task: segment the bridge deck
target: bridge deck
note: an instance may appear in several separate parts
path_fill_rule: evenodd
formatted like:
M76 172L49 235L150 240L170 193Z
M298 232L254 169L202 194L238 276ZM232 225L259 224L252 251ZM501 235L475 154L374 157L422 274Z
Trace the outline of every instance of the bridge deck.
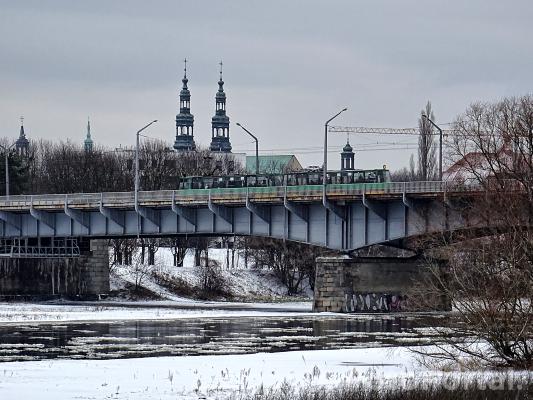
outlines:
M296 202L310 203L322 201L323 191L323 185L307 185L305 186L293 186L197 189L185 190L139 191L138 196L138 204L147 207L169 207L172 203L185 206L205 206L210 202L229 206L245 204L247 200L257 203L268 204L282 204L285 199ZM67 205L71 208L83 210L97 209L102 205L106 207L124 209L133 208L135 204L135 192L107 192L105 193L47 194L33 195L16 195L8 197L0 196L0 210L8 211L27 210L31 207L38 209L51 210L61 210ZM440 196L447 192L451 195L464 192L466 188L459 189L447 187L446 182L430 181L432 182L402 182L380 183L350 184L331 184L327 186L327 197L332 201L351 201L360 199L364 196L384 200L400 198L404 195L411 197L428 197L432 198Z
M325 200L322 185L148 191L139 191L137 205L134 192L21 195L0 198L0 238L77 237L101 237L191 235L243 235L266 236L311 243L337 249L352 249L402 238L424 232L447 229L449 216L442 208L444 198L479 190L472 187L454 188L444 182L334 184L327 185ZM429 203L433 204L428 211L423 209Z

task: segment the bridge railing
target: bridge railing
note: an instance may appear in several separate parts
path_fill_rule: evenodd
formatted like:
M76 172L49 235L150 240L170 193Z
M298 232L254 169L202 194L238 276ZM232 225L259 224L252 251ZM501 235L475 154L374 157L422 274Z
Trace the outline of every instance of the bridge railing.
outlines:
M224 188L180 190L140 191L138 197L140 203L150 205L169 205L175 199L176 203L191 204L204 204L211 200L216 202L243 203L248 199L261 202L278 201L286 196L292 200L314 200L321 197L323 192L323 185L303 185L301 186L287 186L236 188ZM48 194L32 195L15 195L8 197L0 196L0 207L11 208L27 208L31 206L60 208L66 205L83 208L91 208L98 207L100 203L114 207L124 206L129 207L133 206L135 197L134 192L107 192L103 193ZM327 196L352 196L392 194L427 194L447 192L465 192L478 191L482 188L478 185L467 185L450 182L432 181L417 181L413 182L359 183L347 184L327 184Z

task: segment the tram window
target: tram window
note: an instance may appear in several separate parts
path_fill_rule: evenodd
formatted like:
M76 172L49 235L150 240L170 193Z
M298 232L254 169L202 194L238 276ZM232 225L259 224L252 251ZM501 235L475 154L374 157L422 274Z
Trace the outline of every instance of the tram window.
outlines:
M314 173L310 173L308 176L308 183L311 185L316 185L321 183L319 174Z
M218 188L224 188L225 186L224 178L222 177L218 177L220 178L215 179L213 183L213 187Z
M297 183L296 178L294 174L291 174L287 175L287 185L290 186L295 186Z
M307 176L304 174L299 174L297 177L298 185L307 185Z
M257 186L261 187L265 187L268 186L268 181L267 177L261 176L257 178Z
M255 187L257 183L256 178L255 176L247 176L247 186L251 187Z
M283 175L272 175L269 180L271 186L283 186Z
M213 187L213 178L205 177L207 178L203 178L203 186L205 189L209 189Z

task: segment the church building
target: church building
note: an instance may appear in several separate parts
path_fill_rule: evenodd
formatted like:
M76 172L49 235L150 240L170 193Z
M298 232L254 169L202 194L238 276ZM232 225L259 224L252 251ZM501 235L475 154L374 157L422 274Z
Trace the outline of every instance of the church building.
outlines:
M190 112L190 101L191 95L188 88L187 67L187 61L185 58L184 76L182 80L183 85L180 94L180 111L176 118L176 136L173 148L178 151L194 151L196 148L193 132L194 126L194 117Z
M220 77L218 82L219 88L215 97L216 104L215 105L215 114L212 118L212 140L210 146L210 150L213 152L217 152L230 153L232 149L229 133L229 125L230 121L228 116L226 114L226 95L223 88L224 82L222 79L222 62L220 62Z

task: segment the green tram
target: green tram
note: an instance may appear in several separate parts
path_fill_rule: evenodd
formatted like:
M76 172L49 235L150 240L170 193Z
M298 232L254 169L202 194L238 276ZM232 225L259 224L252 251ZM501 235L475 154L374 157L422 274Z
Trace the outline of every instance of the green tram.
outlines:
M310 171L296 172L284 174L239 175L223 176L198 176L184 177L179 179L179 189L200 189L223 188L267 187L278 186L286 186L323 185L323 180L322 171ZM328 171L327 176L327 184L377 183L390 182L390 174L388 169L384 169Z

